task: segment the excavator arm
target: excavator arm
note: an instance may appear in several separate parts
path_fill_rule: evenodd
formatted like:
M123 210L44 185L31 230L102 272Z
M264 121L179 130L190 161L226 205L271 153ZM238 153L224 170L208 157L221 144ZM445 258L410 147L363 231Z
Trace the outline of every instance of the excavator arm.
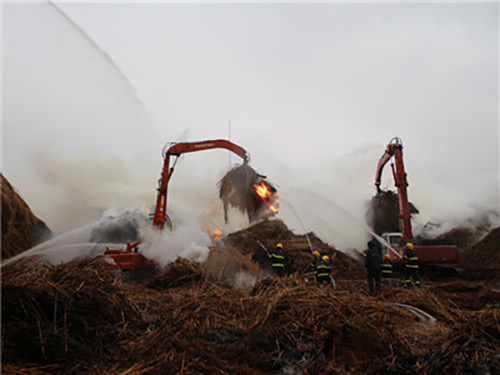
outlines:
M249 155L245 149L227 140L222 139L212 140L194 142L188 142L168 144L168 149L163 151L164 163L159 183L156 206L155 209L153 225L162 230L167 222L168 225L168 217L166 213L167 201L168 184L173 173L177 159L177 157L171 167L170 165L170 157L174 156L178 157L182 154L192 152L218 148L222 148L231 151L242 158L245 164L249 161Z
M398 194L399 206L399 224L401 235L398 248L401 256L403 255L403 248L406 243L410 241L414 241L411 224L410 204L409 204L407 191L408 183L403 160L403 146L400 138L396 137L389 142L384 153L378 162L375 179L375 185L379 193L381 192L380 187L383 169L390 160L394 160L391 164L391 168ZM435 264L458 263L459 254L457 246L453 245L436 245L432 246L416 245L415 249L419 257L420 262L426 264ZM400 262L401 258L394 260Z
M384 153L380 159L377 166L375 181L375 185L379 193L383 169L387 162L394 157L394 161L391 165L393 176L398 193L399 205L399 215L400 229L402 234L401 241L411 241L413 237L410 218L411 220L410 208L407 191L408 183L404 166L402 148L403 150L402 140L395 136L389 143Z
M233 152L242 158L245 164L249 159L249 154L241 147L227 140L211 140L207 141L178 143L167 144L163 150L164 163L159 184L153 224L156 228L163 229L165 225L170 226L170 222L166 213L168 184L174 170L175 163L170 167L170 157L175 156L178 158L181 154L215 148L224 148ZM136 240L128 243L126 249L119 248L115 249L107 249L104 253L108 269L119 269L123 271L134 271L126 277L141 278L144 276L148 276L153 272L157 265L155 261L144 256L139 250L140 241Z

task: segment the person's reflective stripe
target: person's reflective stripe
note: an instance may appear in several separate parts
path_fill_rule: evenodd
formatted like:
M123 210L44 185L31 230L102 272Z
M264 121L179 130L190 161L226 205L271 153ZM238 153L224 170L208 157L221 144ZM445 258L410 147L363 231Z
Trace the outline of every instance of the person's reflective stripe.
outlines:
M284 264L280 263L273 263L272 266L273 267L275 268L280 267L284 267Z
M406 264L406 268L412 268L417 269L420 267L417 265Z

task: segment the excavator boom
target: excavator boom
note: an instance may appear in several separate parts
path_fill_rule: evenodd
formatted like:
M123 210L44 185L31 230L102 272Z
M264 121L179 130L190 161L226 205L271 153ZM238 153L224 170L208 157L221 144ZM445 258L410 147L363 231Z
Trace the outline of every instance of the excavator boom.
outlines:
M245 149L227 140L221 139L216 140L211 140L195 142L189 142L169 144L169 148L164 153L164 163L159 184L154 216L153 225L159 229L163 229L167 221L167 216L166 212L167 202L168 184L173 173L175 164L174 166L170 166L170 157L173 156L179 157L181 154L210 149L223 148L233 152L242 158L245 164L249 159L249 155Z
M383 169L387 162L393 158L395 162L391 164L393 176L398 193L399 205L399 215L400 229L402 233L401 241L410 241L413 237L410 220L411 216L407 190L408 184L403 161L403 155L402 151L403 147L401 139L395 136L389 143L384 153L380 159L377 166L375 182L378 192L380 192L380 186Z

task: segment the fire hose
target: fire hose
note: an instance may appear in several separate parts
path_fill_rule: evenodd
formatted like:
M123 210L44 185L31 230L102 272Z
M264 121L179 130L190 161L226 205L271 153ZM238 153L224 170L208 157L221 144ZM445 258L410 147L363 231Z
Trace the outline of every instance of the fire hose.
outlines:
M265 251L268 256L270 256L270 253L266 247L257 239L258 240L256 240L260 247Z
M399 307L401 307L407 310L417 316L417 317L420 321L429 323L430 324L435 324L438 320L432 316L424 311L417 308L413 306L408 305L399 303L387 303L387 305Z

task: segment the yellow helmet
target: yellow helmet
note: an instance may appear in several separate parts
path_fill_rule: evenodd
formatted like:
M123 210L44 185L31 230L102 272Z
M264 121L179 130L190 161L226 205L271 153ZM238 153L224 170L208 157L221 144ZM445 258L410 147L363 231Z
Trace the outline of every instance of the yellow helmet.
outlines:
M326 255L325 254L322 258L323 261L327 262L329 259L330 258Z
M281 248L282 250L283 246L281 243L280 244L279 242L276 246L276 248Z
M320 257L320 253L317 251L313 251L313 255L315 258L319 258Z
M388 253L384 255L384 259L391 259L390 253L389 255Z
M414 245L410 242L409 241L406 245L406 248L412 250L414 250Z

